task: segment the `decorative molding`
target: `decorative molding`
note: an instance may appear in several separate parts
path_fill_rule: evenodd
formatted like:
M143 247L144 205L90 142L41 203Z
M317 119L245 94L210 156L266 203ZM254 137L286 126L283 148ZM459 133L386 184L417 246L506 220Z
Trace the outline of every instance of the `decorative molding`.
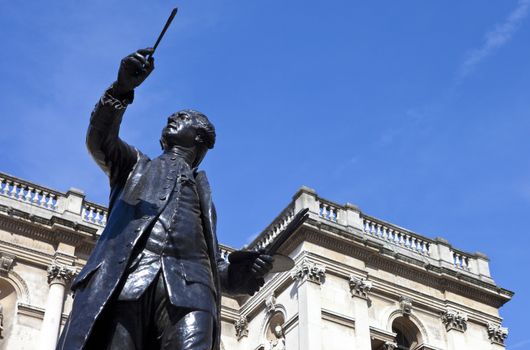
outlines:
M61 283L66 284L70 282L76 274L76 270L72 267L61 265L54 261L47 269L48 279L48 283Z
M391 342L395 341L395 333L391 332L392 331L382 329L372 326L369 327L370 331L370 335L371 339L376 339L382 342Z
M28 304L19 302L17 305L17 313L20 317L20 315L34 318L41 320L44 318L45 309L43 308Z
M464 333L467 329L467 320L468 318L466 314L450 308L445 311L441 314L441 319L445 326L447 331L452 330L456 330Z
M331 310L325 309L323 308L321 311L321 315L323 320L325 320L353 329L355 328L355 319L352 317L348 315L344 315Z
M325 266L311 262L307 260L303 260L301 264L297 266L291 276L294 280L303 281L309 281L320 285L324 283L326 270Z
M29 288L25 280L17 273L13 269L9 273L2 276L1 277L7 280L15 289L17 293L17 297L20 302L29 304L31 301L30 295Z
M265 301L265 305L267 314L271 314L275 312L277 309L276 298L273 292Z
M15 262L16 257L15 255L3 252L0 252L0 273L4 273L5 274L9 273L14 265L14 260Z
M370 292L373 286L373 283L363 278L359 278L354 275L350 275L349 282L350 291L352 296L353 297L357 296L362 298L367 299Z
M401 296L400 299L400 307L402 312L404 316L410 316L412 312L412 299L408 297L404 296Z
M235 332L236 330L236 336L238 341L242 339L244 337L248 337L249 330L248 329L248 321L247 317L240 317L239 319L234 322Z
M508 335L508 328L492 323L488 323L487 328L488 336L490 340L492 343L504 346L505 341Z

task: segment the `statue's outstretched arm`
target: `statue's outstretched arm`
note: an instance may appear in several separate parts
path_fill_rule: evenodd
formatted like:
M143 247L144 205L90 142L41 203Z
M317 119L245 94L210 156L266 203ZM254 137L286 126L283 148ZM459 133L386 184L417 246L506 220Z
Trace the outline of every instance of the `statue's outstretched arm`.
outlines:
M153 57L145 58L151 53L153 49L142 49L124 58L121 62L117 80L104 94L96 105L92 113L86 139L87 147L91 155L97 163L109 177L112 185L125 180L137 160L137 150L120 139L118 135L121 122L126 108L134 100L134 89L144 81L154 68L154 61Z

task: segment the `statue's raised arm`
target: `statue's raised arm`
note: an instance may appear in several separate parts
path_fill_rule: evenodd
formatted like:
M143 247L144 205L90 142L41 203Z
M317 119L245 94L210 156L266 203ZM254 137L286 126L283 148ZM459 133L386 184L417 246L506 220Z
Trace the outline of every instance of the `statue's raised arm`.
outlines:
M97 163L110 178L111 186L125 180L137 160L137 151L119 138L119 130L122 118L126 108L134 100L134 89L144 81L154 69L154 59L151 55L154 49L148 48L139 50L122 59L119 70L117 79L100 99L93 110L87 134L86 142L89 152Z

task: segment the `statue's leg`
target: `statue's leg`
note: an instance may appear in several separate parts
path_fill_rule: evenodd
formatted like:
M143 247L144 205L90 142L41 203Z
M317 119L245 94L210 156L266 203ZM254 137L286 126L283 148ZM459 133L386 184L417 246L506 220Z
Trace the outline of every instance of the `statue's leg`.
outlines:
M213 342L213 317L209 312L203 311L198 311L180 310L174 307L170 306L175 312L163 321L164 329L161 336L160 350L211 350Z
M149 347L149 349L172 350L212 350L214 320L212 314L209 312L176 307L170 304L163 277L157 281L157 288L154 305L155 303L153 326L155 334L156 343Z
M97 322L86 349L111 350L129 350L142 349L143 347L145 330L144 319L141 314L143 308L141 304L143 300L141 299L137 301L114 301L104 312L102 316Z

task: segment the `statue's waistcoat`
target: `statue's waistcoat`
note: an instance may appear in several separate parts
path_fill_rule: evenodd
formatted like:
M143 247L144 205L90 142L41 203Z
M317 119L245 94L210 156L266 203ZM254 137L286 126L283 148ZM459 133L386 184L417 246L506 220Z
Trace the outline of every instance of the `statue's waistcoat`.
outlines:
M147 229L134 252L127 271L127 280L119 296L119 300L137 300L153 280L158 272L162 270L171 303L176 306L200 309L215 313L214 286L208 254L208 250L204 235L199 198L194 177L188 165L179 157L170 153L166 153L151 162L148 172L159 176L162 180L159 184L162 188L146 193L140 193L140 200L153 203L167 196L167 202L151 228ZM199 283L200 285L189 285L193 283Z

